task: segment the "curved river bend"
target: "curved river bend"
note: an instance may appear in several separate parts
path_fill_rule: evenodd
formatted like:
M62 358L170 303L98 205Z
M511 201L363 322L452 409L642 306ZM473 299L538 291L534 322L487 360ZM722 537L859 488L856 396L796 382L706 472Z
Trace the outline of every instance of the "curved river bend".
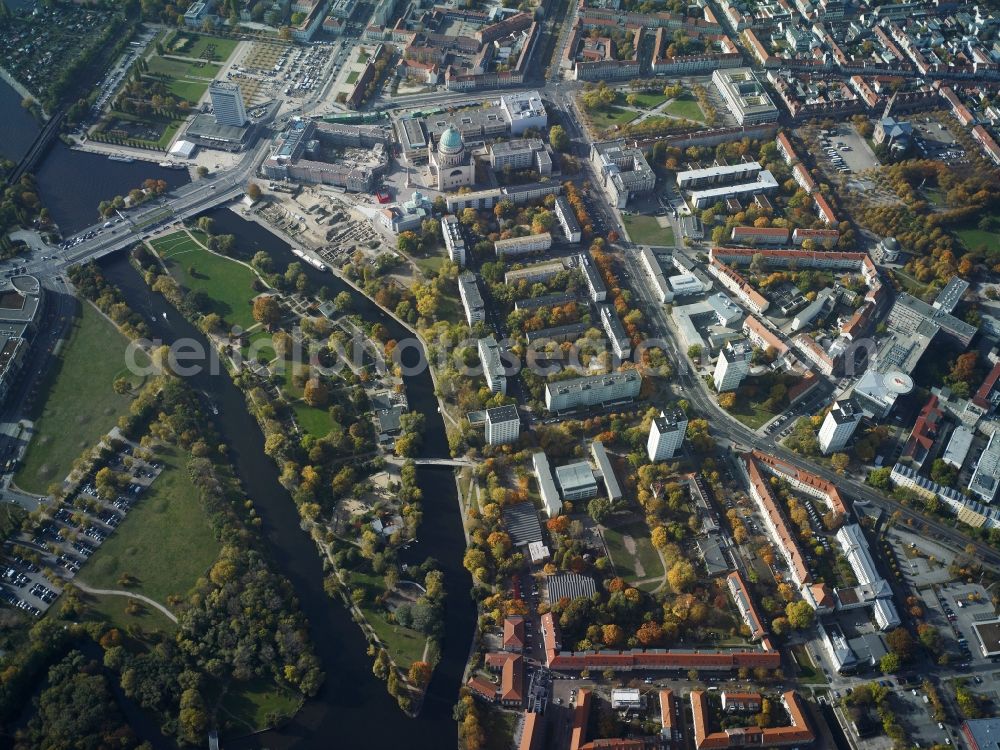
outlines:
M263 521L262 529L277 570L288 577L309 620L313 642L327 676L323 687L288 724L278 730L224 743L227 748L383 748L404 747L408 750L444 750L457 746L457 726L452 717L475 623L476 611L469 594L471 580L461 563L465 544L452 470L424 467L417 471L423 495L423 519L414 553L433 556L439 562L448 594L441 656L419 718L407 719L380 681L373 676L363 634L339 600L331 600L323 590L323 569L316 547L302 527L293 500L280 484L278 469L264 453L262 432L247 410L243 396L225 373L213 375L206 372L190 377L191 386L210 393L218 407L217 428L230 449L234 464ZM124 254L102 263L108 279L120 288L131 307L145 316L155 337L168 344L183 337L198 340L208 349L206 338L158 295L151 294ZM259 248L268 251L279 269L296 260L287 245L259 226L246 221L224 208L211 212L217 231L237 235L240 256L248 260ZM410 408L425 415L422 457L447 457L447 439L428 371L405 379ZM411 335L369 300L335 277L303 265L305 273L337 293L347 290L353 297L353 310L367 320L379 320L397 340Z

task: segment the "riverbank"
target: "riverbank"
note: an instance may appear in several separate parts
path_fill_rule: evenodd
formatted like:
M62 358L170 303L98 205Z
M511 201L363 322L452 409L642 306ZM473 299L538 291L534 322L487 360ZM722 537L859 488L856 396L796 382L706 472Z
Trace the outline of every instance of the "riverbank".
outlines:
M0 66L0 79L13 89L24 99L31 99L36 102L37 108L42 117L42 121L47 121L49 117L40 104L38 96L31 92L7 71L4 67Z

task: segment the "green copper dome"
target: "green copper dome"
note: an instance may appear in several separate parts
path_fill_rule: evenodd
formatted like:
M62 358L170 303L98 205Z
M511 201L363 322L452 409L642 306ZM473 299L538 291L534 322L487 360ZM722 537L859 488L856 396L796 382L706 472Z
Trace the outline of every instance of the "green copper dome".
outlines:
M439 148L442 152L451 153L456 153L462 150L464 146L462 138L459 132L454 127L450 126L440 135Z

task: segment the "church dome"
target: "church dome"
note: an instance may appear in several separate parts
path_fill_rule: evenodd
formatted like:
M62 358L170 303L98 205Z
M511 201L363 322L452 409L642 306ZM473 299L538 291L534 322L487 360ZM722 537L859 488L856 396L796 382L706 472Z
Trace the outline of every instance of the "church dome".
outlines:
M441 134L438 146L440 152L444 154L456 154L462 152L464 148L463 140L459 132L454 127L450 126Z

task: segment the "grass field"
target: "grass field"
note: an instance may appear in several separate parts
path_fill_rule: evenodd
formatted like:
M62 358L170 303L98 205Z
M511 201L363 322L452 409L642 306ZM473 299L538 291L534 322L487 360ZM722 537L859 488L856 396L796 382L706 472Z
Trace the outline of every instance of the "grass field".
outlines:
M675 241L673 230L669 226L665 228L660 227L656 217L645 215L632 215L624 217L625 227L632 241L637 244L648 245L673 246Z
M690 94L685 93L673 101L664 108L665 111L673 116L696 121L704 121L704 114L696 98Z
M416 264L424 274L431 275L436 275L440 270L447 258L442 254L440 255L434 255L427 257L414 257Z
M635 106L647 109L651 109L661 104L666 101L667 97L660 92L637 92L629 95L635 96L637 101Z
M360 71L353 71L347 76L346 83L349 85L353 85L357 81L360 76Z
M358 53L357 62L359 64L365 64L370 58L370 54L366 50L362 49Z
M169 594L184 595L214 562L220 549L204 512L198 493L188 475L186 455L166 446L158 450L158 457L166 467L148 491L142 496L115 532L105 541L81 570L80 578L95 588L121 588L117 579L125 573L135 576L139 583L127 589L145 595L165 605Z
M241 349L241 353L244 358L248 357L252 354L254 359L261 356L266 357L268 363L275 358L276 354L272 344L272 335L263 329L259 329L249 334L249 344Z
M168 91L179 99L183 99L193 104L197 104L209 86L208 82L179 79L172 79L168 86Z
M217 313L232 325L238 325L245 329L255 324L252 314L251 300L256 296L252 286L255 278L253 271L233 261L209 252L183 232L175 232L152 243L177 281L187 290L201 290L212 299L211 311Z
M636 118L640 114L635 111L615 106L611 106L606 109L595 110L588 113L595 128L602 130L606 130L618 126L624 126Z
M260 678L247 682L230 682L218 707L221 712L252 732L268 727L267 717L272 714L289 717L295 714L302 702L301 696L288 689L267 680Z
M62 350L60 359L51 367L48 377L38 392L48 395L29 414L35 421L35 432L15 479L18 487L31 492L44 493L51 482L63 480L71 470L73 461L86 449L94 446L117 422L118 417L126 412L132 396L115 394L112 385L117 377L128 374L125 368L126 339L88 303L81 303L81 312Z
M1000 254L1000 234L976 228L957 229L955 233L963 245L970 251L977 251L981 248L985 248L985 255L990 256Z
M618 575L631 582L652 578L663 579L664 569L661 561L650 540L650 530L644 521L636 521L631 523L613 528L606 528L603 533L604 539ZM629 552L623 539L627 536L632 538L634 544L635 554ZM636 560L642 567L641 575L637 570Z
M802 682L808 684L813 684L824 685L828 683L821 671L814 667L806 649L802 644L791 646L793 656L798 666L798 679Z
M217 37L209 35L188 32L180 29L177 36L182 36L193 41L180 50L171 53L197 59L207 59L224 62L230 57L238 44L238 40ZM172 41L167 49L171 49Z
M387 622L382 615L373 608L371 602L384 591L380 577L362 572L351 571L351 588L360 587L365 589L367 593L365 604L361 608L367 620L386 646L390 655L399 666L406 669L414 662L422 658L427 638L420 632Z
M728 412L744 424L753 429L757 429L770 420L777 416L778 412L772 412L762 407L760 403L749 401L742 394L737 397L736 405ZM765 401L768 394L762 394L761 396Z
M155 56L149 60L147 72L149 75L166 76L177 78L195 78L211 80L218 76L221 69L220 65L213 63Z
M157 631L169 634L176 630L177 625L170 620L155 608L143 604L141 611L134 615L128 614L125 609L131 600L127 597L115 596L93 595L80 592L79 596L81 601L86 605L87 610L82 619L89 621L106 621L123 631L130 625L138 626L147 631Z
M894 268L890 270L894 277L900 284L906 292L914 296L921 298L927 293L928 285L922 283L899 268Z
M296 420L301 428L307 433L317 438L322 438L335 429L339 434L341 430L339 426L331 417L328 411L324 408L312 407L302 401L298 401L292 404L292 409L296 416Z

